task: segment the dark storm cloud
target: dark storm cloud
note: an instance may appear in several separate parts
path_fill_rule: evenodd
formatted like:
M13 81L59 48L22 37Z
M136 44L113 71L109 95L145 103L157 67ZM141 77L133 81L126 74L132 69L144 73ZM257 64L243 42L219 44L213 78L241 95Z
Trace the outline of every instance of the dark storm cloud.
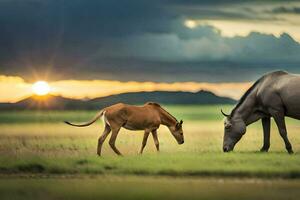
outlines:
M282 68L294 70L300 61L299 57L300 51L299 43L294 40L288 34L284 34L280 37L258 33L253 33L246 37L239 37L227 38L222 36L219 30L211 26L201 26L194 29L189 29L184 26L184 21L191 18L210 19L260 19L261 17L252 8L240 6L254 1L195 1L123 0L90 1L80 0L65 1L61 0L0 0L0 74L13 74L32 78L35 73L40 74L49 73L53 78L94 79L142 80L165 81L185 81L189 80L200 81L232 81L232 72L242 74L233 79L251 78L250 74L254 74L277 68ZM264 19L272 19L273 16L263 16ZM223 9L223 6L230 9Z
M300 7L289 7L279 6L281 7L277 7L271 10L273 11L270 12L274 13L279 14L287 14L285 13L292 14L300 14Z
M161 33L168 32L174 17L155 2L151 3L148 1L130 0L88 1L81 0L67 1L20 1L14 0L12 1L0 1L0 23L1 27L0 40L0 57L2 64L12 65L16 68L23 68L28 65L33 66L57 64L62 66L78 62L82 62L93 53L102 49L112 48L112 52L119 44L118 38L123 38L128 36L132 36L144 33Z

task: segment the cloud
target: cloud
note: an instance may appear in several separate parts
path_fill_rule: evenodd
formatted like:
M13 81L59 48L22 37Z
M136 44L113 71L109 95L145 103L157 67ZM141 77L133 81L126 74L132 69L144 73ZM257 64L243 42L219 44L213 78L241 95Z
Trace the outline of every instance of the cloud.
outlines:
M3 95L0 95L0 102L14 102L26 97L27 96L31 93L31 85L25 82L21 77L13 76L8 76L0 75L0 93Z
M264 34L253 32L244 37L239 36L233 37L223 37L218 29L210 26L198 26L197 28L191 29L181 29L180 31L169 34L146 34L134 37L128 37L122 46L127 47L124 49L121 48L109 55L104 55L106 56L115 57L122 56L147 60L172 61L229 61L250 62L254 60L257 62L267 62L290 61L300 62L300 44L294 40L291 36L285 33L281 34L279 38L270 34Z
M277 7L271 10L273 11L270 12L274 13L279 14L287 14L285 13L294 14L300 14L300 7L289 7L279 6L281 7Z
M166 82L181 81L239 81L244 80L251 81L266 71L281 68L296 72L300 72L296 66L299 62L299 44L291 34L285 33L281 35L266 34L259 32L241 36L225 37L221 30L211 25L200 25L191 29L184 25L187 19L208 20L225 19L233 21L237 20L266 21L270 24L279 19L276 13L265 13L266 9L270 10L281 7L286 1L225 1L215 0L211 1L179 0L172 1L122 0L89 1L79 0L68 1L12 0L10 1L0 1L0 69L2 74L9 74L18 75L30 80L42 77L50 79L107 79ZM293 1L290 5L295 7Z

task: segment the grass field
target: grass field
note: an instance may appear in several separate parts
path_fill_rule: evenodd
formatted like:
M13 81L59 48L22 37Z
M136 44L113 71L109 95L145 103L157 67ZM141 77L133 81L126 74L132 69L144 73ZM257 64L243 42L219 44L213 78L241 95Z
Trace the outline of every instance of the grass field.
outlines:
M102 121L85 128L78 128L65 125L62 121L67 120L77 122L88 121L97 111L51 111L35 112L31 111L15 112L0 112L0 186L0 195L7 198L23 198L20 194L29 195L28 198L41 198L44 193L35 193L32 197L30 192L40 189L49 193L49 198L74 199L67 191L73 190L73 184L83 184L87 191L98 191L100 196L113 198L124 190L129 192L126 197L139 198L143 193L146 199L154 199L159 196L164 197L170 193L169 187L174 187L176 197L186 198L199 197L200 193L207 199L220 199L221 196L209 194L212 189L212 185L217 185L224 194L234 194L234 188L241 188L239 195L255 198L251 194L256 191L263 193L258 188L262 187L266 189L265 197L272 195L278 199L284 199L279 193L288 193L288 200L299 195L300 183L300 137L298 133L300 122L292 119L287 120L290 141L294 147L295 155L290 155L286 153L283 142L278 133L276 126L272 123L271 144L270 153L262 153L258 152L262 144L262 130L260 122L249 126L246 134L233 152L226 154L222 152L223 123L220 108L229 111L232 106L167 106L168 110L178 118L184 120L185 143L179 146L165 127L161 127L158 134L160 142L161 152L157 153L152 139L150 136L143 155L138 155L143 135L141 131L133 132L122 129L117 140L117 146L125 156L117 157L110 148L106 141L103 146L103 157L97 157L96 152L97 140L103 130ZM135 195L131 194L133 186L138 188L139 193ZM152 195L153 190L145 185L154 185L158 188ZM59 191L56 196L50 196L57 188ZM180 190L176 187L185 189L182 194L177 194ZM60 188L65 188L67 196L63 196L64 191ZM275 188L278 193L270 192ZM84 194L77 191L79 197ZM14 190L20 193L10 193ZM91 199L96 196L87 196ZM25 183L26 189L22 188Z
M129 199L134 200L147 199L190 199L229 200L236 199L251 200L255 199L270 200L285 200L298 199L300 194L300 182L296 180L270 180L248 179L227 179L205 178L185 178L155 177L131 176L113 176L109 176L83 177L71 177L30 178L12 178L4 180L0 178L0 192L2 199L47 199L63 200L70 199L74 200L81 199L110 199L114 200L119 199Z

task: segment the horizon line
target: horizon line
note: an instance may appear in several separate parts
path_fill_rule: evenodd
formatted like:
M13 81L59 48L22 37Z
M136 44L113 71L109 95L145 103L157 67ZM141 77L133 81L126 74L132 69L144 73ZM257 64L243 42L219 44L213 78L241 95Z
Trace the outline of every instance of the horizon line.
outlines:
M223 82L218 83L200 82L173 82L169 83L165 82L153 82L149 81L145 82L129 81L124 82L116 80L74 80L70 79L68 80L63 80L48 82L50 89L50 94L72 99L90 99L113 95L132 92L142 92L165 91L192 92L194 93L202 90L214 93L216 95L222 97L228 97L238 101L241 96L252 84L252 82ZM0 102L14 103L34 94L32 87L34 83L26 82L22 77L16 76L10 76L0 75L0 94L6 94L4 95L0 95Z

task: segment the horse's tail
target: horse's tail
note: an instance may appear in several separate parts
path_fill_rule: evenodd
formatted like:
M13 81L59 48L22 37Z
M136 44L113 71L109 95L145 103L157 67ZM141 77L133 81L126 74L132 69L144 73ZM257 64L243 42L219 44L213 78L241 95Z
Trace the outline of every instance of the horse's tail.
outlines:
M98 112L93 119L88 122L81 124L74 124L67 121L65 121L63 122L69 125L79 127L83 127L88 126L92 124L96 121L101 117L102 117L102 116L104 112L104 110L102 110Z

